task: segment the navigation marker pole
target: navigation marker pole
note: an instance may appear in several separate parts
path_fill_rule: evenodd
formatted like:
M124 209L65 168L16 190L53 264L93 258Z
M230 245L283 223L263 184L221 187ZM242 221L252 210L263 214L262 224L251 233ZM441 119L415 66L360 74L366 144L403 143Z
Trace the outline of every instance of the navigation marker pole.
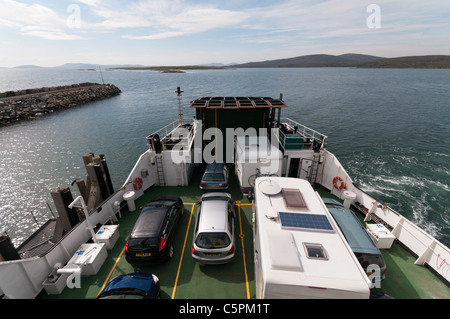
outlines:
M101 67L99 64L99 68L102 80L102 84L104 85L105 84L104 81L102 72Z

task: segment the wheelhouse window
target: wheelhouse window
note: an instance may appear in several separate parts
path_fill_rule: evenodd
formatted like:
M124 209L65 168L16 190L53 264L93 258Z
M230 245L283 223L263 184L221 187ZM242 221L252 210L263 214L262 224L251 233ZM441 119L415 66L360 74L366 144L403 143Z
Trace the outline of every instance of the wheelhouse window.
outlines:
M328 257L324 248L321 244L315 243L303 243L303 245L307 254L307 257L311 259L328 260Z

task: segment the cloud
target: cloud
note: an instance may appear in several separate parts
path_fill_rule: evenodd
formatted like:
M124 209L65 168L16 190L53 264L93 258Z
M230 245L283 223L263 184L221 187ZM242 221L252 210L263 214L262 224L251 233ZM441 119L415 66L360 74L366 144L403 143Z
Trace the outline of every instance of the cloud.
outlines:
M234 27L245 20L246 14L244 13L228 10L222 10L211 8L197 8L188 8L163 19L158 21L159 23L154 27L157 31L156 36L159 34L176 36L200 33L215 29L230 27Z
M85 39L78 35L68 34L61 29L55 28L46 28L39 26L40 27L34 26L25 26L20 29L22 34L30 36L40 37L41 38L51 40L74 40Z
M143 0L127 3L119 9L112 2L105 2L99 5L100 1L84 0L78 0L79 2L88 3L92 3L90 10L103 21L91 24L91 28L98 31L106 29L110 30L129 29L131 33L122 36L123 38L134 39L161 39L199 33L219 28L231 27L239 25L247 16L244 12L235 11L227 9L219 9L209 5L197 5L181 0L169 0L163 1L157 0L147 1ZM144 35L136 35L136 29L140 29L138 33L144 33Z
M103 5L103 1L101 0L74 0L80 3L82 3L92 7L99 7L102 3Z
M73 40L88 39L97 40L115 52L125 52L128 46L135 48L133 55L138 56L141 50L147 52L151 47L151 57L156 56L163 60L176 56L173 49L175 43L169 39L183 40L183 56L176 59L184 61L188 59L199 60L200 52L205 52L205 59L210 59L208 53L214 50L216 60L222 54L224 59L236 60L233 56L251 59L255 56L265 59L319 53L339 54L352 51L385 56L434 52L438 54L446 54L450 49L450 39L447 34L450 27L448 16L450 0L409 0L378 0L374 2L322 0L245 0L222 1L212 0L75 0L62 3L56 0L37 1L19 0L0 0L0 29L17 30L16 34L8 31L0 40L10 40L18 34L49 40ZM381 28L371 30L367 25L367 19L371 13L367 11L369 3L376 3L381 9ZM97 41L86 43L90 55L96 47ZM140 64L147 59L140 54ZM156 40L159 45L152 45ZM105 48L98 47L99 52Z
M28 5L18 1L8 0L0 0L0 26L17 29L22 35L33 36L51 40L71 40L82 39L82 36L71 34L67 31L70 29L68 19L71 15L67 13L61 15L49 8L39 4L34 4Z
M363 3L359 1L335 1L329 0L319 1L297 0L289 0L264 7L257 7L246 10L247 18L241 28L241 32L235 35L235 39L242 42L248 42L264 45L281 45L285 48L308 48L310 53L322 52L329 50L350 50L354 48L364 51L374 51L381 47L384 53L389 52L386 48L390 46L396 47L397 43L401 42L404 50L415 50L419 36L423 42L429 41L432 48L431 38L435 44L439 38L448 47L450 38L445 33L450 29L450 21L448 17L450 2L441 0L431 0L427 2L412 0L407 2L398 0L379 0L375 2L381 10L381 28L372 29L368 27L367 20L372 13L368 8L371 2Z
M30 32L25 29L21 30L22 34L38 36L48 39L80 39L81 30L92 34L117 31L117 37L136 40L156 40L198 34L214 30L226 30L230 39L262 44L301 41L305 39L330 39L366 35L367 28L366 21L370 14L367 10L369 4L358 1L342 1L338 2L330 0L315 1L309 0L284 0L273 2L254 2L252 6L236 1L226 3L211 1L204 2L184 0L136 0L132 1L106 0L73 0L81 8L82 26L77 35L74 29L67 27L68 12L59 13L49 8L39 4L28 5L15 0L0 0L0 26L15 28L21 28L30 26L43 29ZM382 29L377 33L409 32L449 27L448 19L441 19L436 24L436 9L441 5L444 11L448 4L443 6L442 0L430 0L426 4L418 0L412 0L407 3L397 0L378 0L377 5L381 7Z
M140 40L153 40L162 39L180 36L185 35L186 34L182 32L172 31L168 31L170 32L161 32L156 34L143 36L139 36L125 35L121 37L127 39Z

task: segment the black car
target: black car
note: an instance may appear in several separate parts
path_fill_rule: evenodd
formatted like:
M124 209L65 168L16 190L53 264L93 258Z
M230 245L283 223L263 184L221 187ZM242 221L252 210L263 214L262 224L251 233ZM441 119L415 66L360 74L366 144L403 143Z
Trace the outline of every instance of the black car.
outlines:
M126 258L127 262L156 261L161 261L169 259L173 256L173 242L174 232L177 224L184 212L184 208L182 200L176 196L161 196L150 201L147 205L143 207L125 246Z

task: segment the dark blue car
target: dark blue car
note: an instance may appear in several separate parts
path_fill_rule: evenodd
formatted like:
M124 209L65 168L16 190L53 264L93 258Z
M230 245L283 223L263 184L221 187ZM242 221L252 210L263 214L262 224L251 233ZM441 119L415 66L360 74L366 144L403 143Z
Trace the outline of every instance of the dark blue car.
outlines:
M152 274L144 273L132 273L118 276L109 282L98 296L97 299L159 299L160 295L160 283L158 277Z

